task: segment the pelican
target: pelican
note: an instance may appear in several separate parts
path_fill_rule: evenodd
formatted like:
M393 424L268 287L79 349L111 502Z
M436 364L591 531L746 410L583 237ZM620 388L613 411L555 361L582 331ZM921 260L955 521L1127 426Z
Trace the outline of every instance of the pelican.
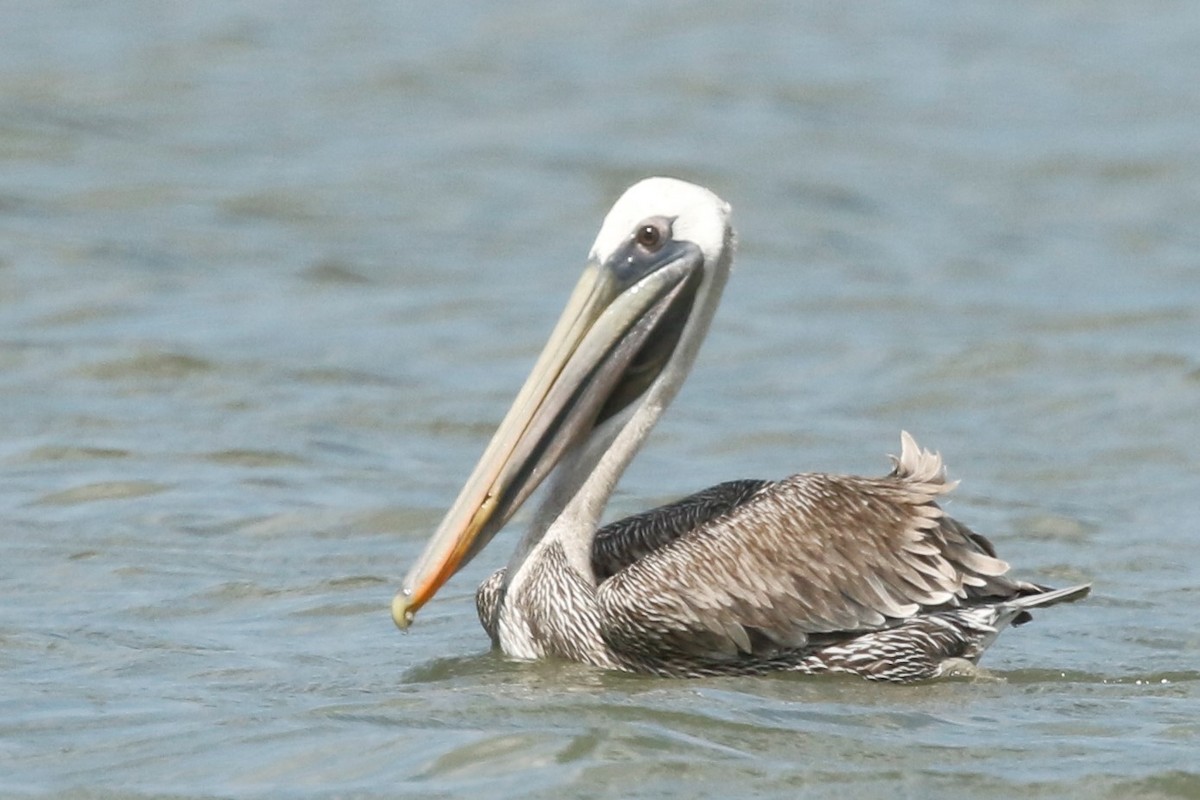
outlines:
M874 680L902 682L933 678L974 664L1004 628L1030 620L1029 609L1084 598L1091 584L1056 590L1008 576L990 541L945 514L937 501L953 488L939 455L923 449L905 432L891 472L880 479L805 472L779 481L740 480L723 483L667 505L600 527L599 521L618 480L685 379L713 317L732 265L735 241L729 205L705 188L671 178L648 178L625 191L604 220L583 273L534 368L465 485L394 598L391 616L402 630L448 579L479 553L539 486L546 482L537 512L506 566L492 574L476 591L477 611L493 645L515 659L562 658L607 669L674 677L771 672L847 673Z

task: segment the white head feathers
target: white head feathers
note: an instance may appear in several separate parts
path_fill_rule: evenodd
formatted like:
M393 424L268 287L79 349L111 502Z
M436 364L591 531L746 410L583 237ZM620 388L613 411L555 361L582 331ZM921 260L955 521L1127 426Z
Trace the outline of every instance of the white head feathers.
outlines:
M714 264L724 247L728 233L731 206L708 189L675 178L651 177L634 184L616 202L606 217L589 256L602 263L628 239L637 224L648 218L659 216L674 220L672 227L673 238L678 241L689 241L701 248L707 263Z

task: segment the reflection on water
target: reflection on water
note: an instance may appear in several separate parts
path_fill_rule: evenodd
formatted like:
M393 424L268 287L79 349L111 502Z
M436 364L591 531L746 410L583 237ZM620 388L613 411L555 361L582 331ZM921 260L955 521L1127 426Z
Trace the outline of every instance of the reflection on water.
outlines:
M1200 391L1200 282L1196 272L1200 102L1183 76L1197 74L1199 12L1190 4L1008 7L757 5L736 10L616 7L600 21L586 4L426 7L369 3L329 10L219 3L192 8L132 2L8 7L0 37L0 458L4 537L0 537L0 789L5 794L479 796L1029 796L1200 796L1193 746L1200 717L1195 565ZM693 378L614 498L613 513L628 513L720 480L814 469L882 473L902 428L944 454L960 485L950 510L992 537L1022 576L1059 584L1095 580L1094 596L1005 635L983 663L989 677L900 688L789 677L676 682L600 673L573 664L515 664L489 652L471 601L475 584L508 555L510 531L448 586L406 636L387 618L388 599L486 441L572 286L604 210L628 183L658 172L705 182L733 202L741 241L737 268Z

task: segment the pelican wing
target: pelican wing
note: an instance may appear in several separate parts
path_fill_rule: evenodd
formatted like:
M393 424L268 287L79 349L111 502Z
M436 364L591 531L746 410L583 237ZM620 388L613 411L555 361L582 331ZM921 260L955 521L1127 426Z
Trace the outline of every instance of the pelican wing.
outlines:
M765 656L804 645L811 639L881 629L925 610L956 606L985 597L1008 597L1039 589L1004 577L1009 565L994 557L990 544L944 514L934 499L950 490L939 456L922 450L905 433L902 454L890 475L877 479L805 473L759 488L749 500L669 541L613 575L598 587L598 598L605 620L605 640L618 652L657 657L677 654L714 659Z
M603 581L688 532L722 518L743 504L771 482L764 480L742 479L718 484L669 504L629 516L605 526L597 532L592 548L592 566L597 582Z

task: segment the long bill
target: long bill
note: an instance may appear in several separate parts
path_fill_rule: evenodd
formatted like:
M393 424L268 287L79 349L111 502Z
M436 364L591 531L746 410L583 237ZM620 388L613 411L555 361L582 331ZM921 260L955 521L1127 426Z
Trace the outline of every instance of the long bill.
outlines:
M407 629L417 612L450 577L474 557L505 524L568 451L584 442L599 423L618 413L639 396L660 373L678 341L703 276L703 256L694 244L674 241L664 248L652 269L633 280L611 264L590 261L532 371L472 473L392 601L392 617L398 628Z

